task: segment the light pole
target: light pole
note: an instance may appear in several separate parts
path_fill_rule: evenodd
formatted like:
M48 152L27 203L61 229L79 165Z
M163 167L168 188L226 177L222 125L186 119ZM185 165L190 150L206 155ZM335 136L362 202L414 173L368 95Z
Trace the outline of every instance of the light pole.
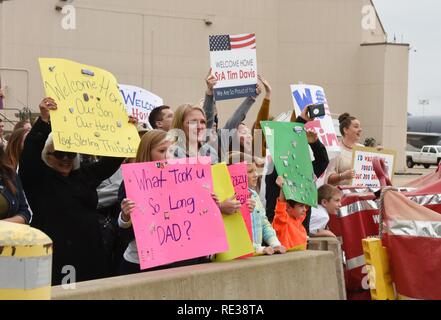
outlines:
M430 100L428 99L420 99L418 103L419 103L419 105L423 106L423 116L425 116L425 106L430 104Z

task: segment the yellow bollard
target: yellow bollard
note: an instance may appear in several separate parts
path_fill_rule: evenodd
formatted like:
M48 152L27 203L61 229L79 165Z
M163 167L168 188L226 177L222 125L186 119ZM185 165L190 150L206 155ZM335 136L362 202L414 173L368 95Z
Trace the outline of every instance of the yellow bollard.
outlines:
M373 300L395 300L395 292L391 277L388 257L386 248L382 246L381 239L375 238L362 239L362 243L368 274L371 296Z
M51 279L52 257L52 242L50 238L42 232L29 226L13 223L5 222L0 220L0 300L49 300L51 297Z

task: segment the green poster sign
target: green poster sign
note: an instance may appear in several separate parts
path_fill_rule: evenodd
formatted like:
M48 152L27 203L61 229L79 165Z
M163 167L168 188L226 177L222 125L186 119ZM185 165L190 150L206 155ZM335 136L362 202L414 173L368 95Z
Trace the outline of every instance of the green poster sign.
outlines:
M286 199L293 200L313 207L317 207L317 189L314 180L314 176L311 158L305 130L303 124L292 122L261 121L261 126L264 132L267 144L270 150L278 175L283 176L284 180L283 191L285 195Z

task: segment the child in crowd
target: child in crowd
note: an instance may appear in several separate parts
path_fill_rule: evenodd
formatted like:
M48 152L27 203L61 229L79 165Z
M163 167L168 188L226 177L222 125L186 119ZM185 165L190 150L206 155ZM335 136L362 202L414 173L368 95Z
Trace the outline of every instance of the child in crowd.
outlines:
M275 231L269 222L266 213L265 208L261 202L256 189L258 181L258 175L255 161L256 159L249 155L241 152L231 152L229 158L229 163L239 162L235 160L246 161L247 163L247 169L248 185L250 194L250 198L248 200L248 205L251 215L253 245L256 254L260 254L271 255L275 253L279 253L281 254L286 253L285 247L281 245ZM263 247L262 242L267 245Z
M282 188L284 181L283 176L278 176L276 183L279 187L280 191L275 210L275 216L273 222L273 226L277 234L278 239L281 241L282 245L288 249L306 250L307 240L307 233L302 223L305 218L309 206L305 204L299 203L293 200L286 200Z
M336 187L329 184L326 184L321 186L318 190L318 208L312 210L311 218L310 223L310 235L313 237L337 237L329 230L327 230L327 226L329 221L329 214L337 214L337 212L341 206L341 199L342 195L340 190Z

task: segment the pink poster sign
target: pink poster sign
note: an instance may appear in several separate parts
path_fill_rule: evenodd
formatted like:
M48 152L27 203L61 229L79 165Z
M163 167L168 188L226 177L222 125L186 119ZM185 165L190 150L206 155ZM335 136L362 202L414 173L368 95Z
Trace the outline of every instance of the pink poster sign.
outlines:
M251 214L247 205L247 201L250 197L250 193L248 189L248 184L247 165L246 162L235 164L227 166L230 174L234 189L235 189L236 197L241 204L241 212L247 228L251 240L252 242L252 237Z
M135 202L136 207L132 216L132 221L136 239L141 268L144 269L175 262L227 251L228 247L222 216L218 207L210 195L213 189L212 182L211 169L209 164L202 164L196 160L190 164L169 164L165 161L144 163L124 164L122 169L127 197Z

